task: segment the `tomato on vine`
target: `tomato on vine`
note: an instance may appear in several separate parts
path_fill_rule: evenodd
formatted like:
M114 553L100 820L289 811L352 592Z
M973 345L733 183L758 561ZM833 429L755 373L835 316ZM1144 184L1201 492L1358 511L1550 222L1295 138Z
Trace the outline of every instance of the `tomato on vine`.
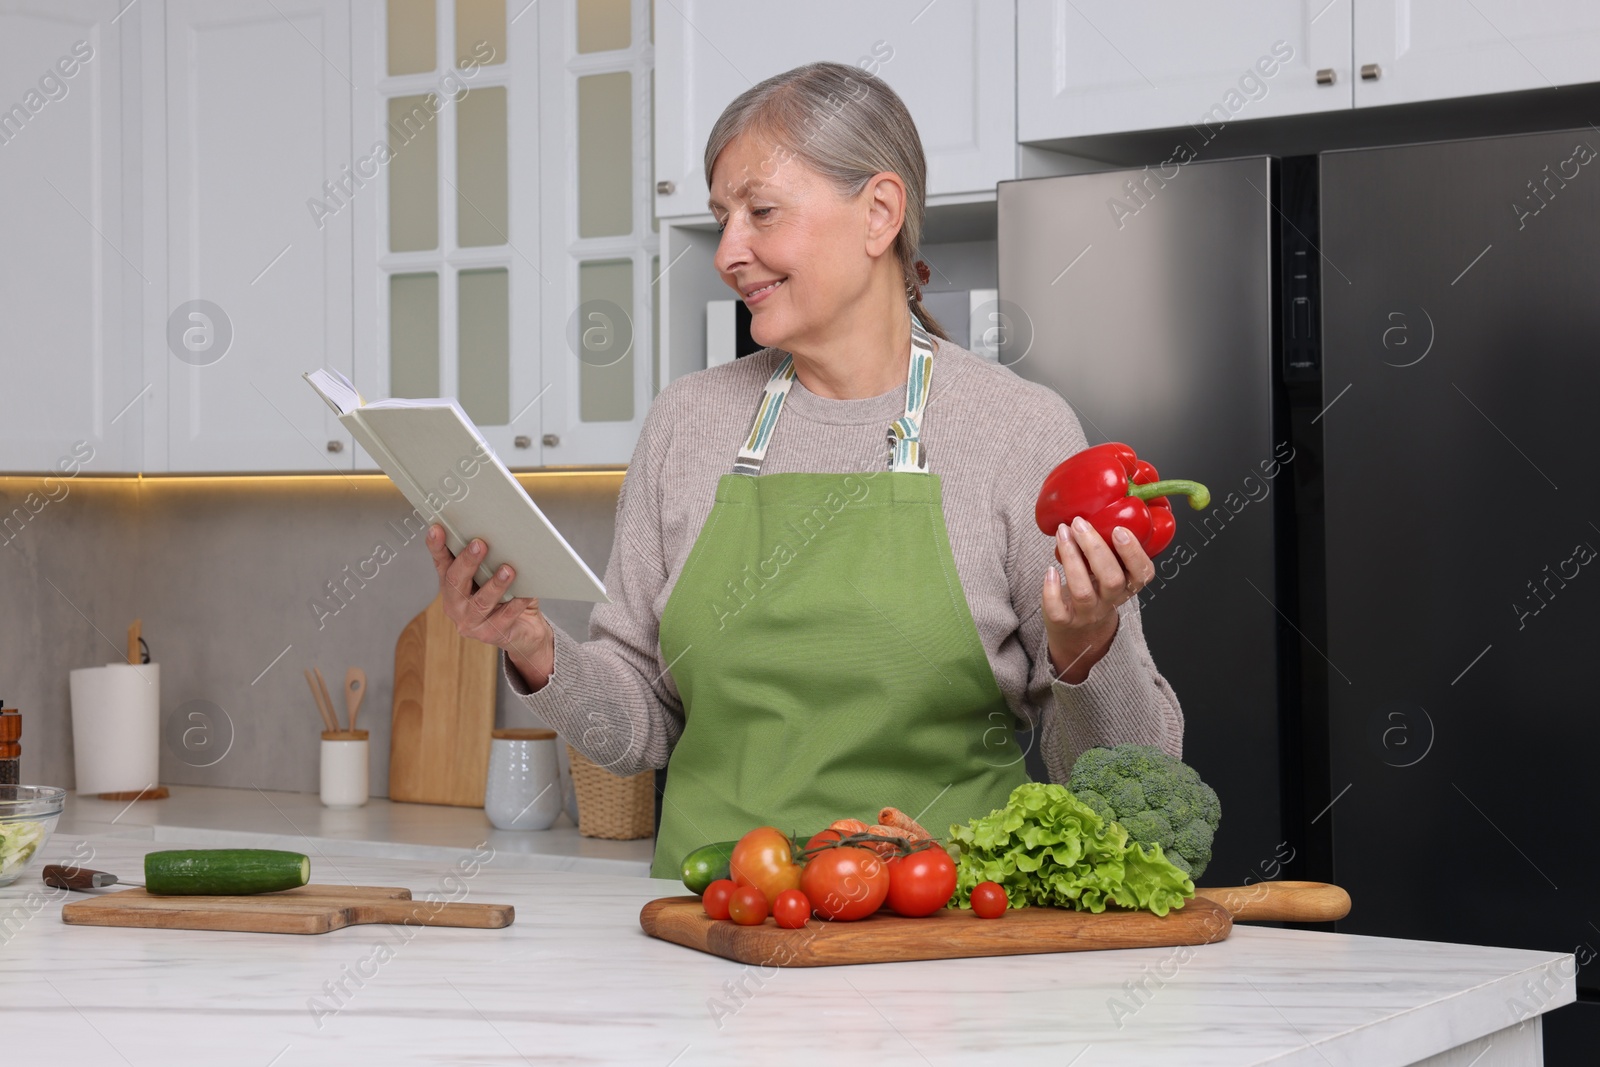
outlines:
M829 920L852 921L867 917L880 908L887 897L890 879L887 865L870 849L854 846L828 847L807 859L801 875L800 888L809 900L818 916Z
M936 844L893 858L888 863L889 882L887 905L897 914L909 917L924 917L944 908L955 892L957 879L957 865L944 848Z

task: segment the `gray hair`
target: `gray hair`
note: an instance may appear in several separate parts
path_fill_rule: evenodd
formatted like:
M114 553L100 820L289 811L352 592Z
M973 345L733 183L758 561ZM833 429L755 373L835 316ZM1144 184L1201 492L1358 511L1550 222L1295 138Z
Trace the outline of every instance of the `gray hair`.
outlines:
M749 132L774 142L781 162L793 158L830 181L844 198L859 196L872 176L884 171L896 173L906 185L905 212L893 249L901 267L911 307L929 333L949 342L950 337L922 305L919 281L926 280L926 266L918 258L926 201L926 158L915 123L900 97L882 80L858 68L835 62L813 62L768 78L742 93L726 107L709 134L704 156L705 176L709 188L716 159L735 138Z

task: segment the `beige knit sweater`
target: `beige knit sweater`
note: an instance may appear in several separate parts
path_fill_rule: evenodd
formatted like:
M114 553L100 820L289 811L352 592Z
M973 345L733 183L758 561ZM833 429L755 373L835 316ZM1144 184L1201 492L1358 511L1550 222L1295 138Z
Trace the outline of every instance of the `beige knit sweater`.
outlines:
M1135 600L1122 606L1115 640L1080 685L1057 680L1049 664L1040 589L1054 555L1054 541L1035 526L1034 505L1042 480L1055 465L1088 444L1076 417L1059 394L935 337L934 372L921 432L931 472L940 476L943 509L959 578L1001 693L1037 744L1052 780L1065 783L1076 756L1086 748L1127 742L1154 744L1179 757L1184 723L1175 694L1151 661ZM683 727L684 713L669 664L659 654L658 623L681 569L712 507L717 480L730 470L781 351L767 350L677 380L662 391L649 410L620 492L614 543L603 581L613 602L594 607L588 641L580 643L556 626L553 672L548 683L532 694L518 672L507 668L508 682L527 706L581 752L620 775L665 766ZM887 468L886 428L904 412L905 388L867 399L834 400L812 393L795 380L763 464L763 473L871 471Z

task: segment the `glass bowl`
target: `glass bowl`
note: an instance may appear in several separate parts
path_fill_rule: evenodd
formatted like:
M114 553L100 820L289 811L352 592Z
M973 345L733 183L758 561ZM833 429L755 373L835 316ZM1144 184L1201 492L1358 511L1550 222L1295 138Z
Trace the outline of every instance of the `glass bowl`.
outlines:
M66 790L58 787L25 785L0 785L0 887L17 881L44 847L55 828L62 812Z

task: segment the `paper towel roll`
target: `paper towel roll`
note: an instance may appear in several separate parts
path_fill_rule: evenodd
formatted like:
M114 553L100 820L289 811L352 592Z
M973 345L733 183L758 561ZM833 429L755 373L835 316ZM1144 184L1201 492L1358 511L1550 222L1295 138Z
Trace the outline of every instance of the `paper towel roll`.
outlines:
M157 784L159 775L159 664L151 663L139 665L119 664L70 671L70 689L76 788L79 794L138 791Z

